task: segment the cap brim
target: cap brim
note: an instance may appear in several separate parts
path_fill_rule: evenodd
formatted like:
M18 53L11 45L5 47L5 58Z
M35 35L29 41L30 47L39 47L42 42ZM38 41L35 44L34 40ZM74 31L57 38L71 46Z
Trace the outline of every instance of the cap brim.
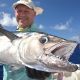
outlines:
M43 9L39 7L31 6L30 5L30 4L23 2L19 1L13 4L14 9L15 8L17 8L15 7L21 4L26 6L32 9L36 12L36 15L42 14L43 13Z

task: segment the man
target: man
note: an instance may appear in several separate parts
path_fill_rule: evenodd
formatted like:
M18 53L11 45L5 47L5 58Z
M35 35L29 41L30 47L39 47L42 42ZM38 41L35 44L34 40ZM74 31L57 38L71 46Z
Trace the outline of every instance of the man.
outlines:
M15 16L18 23L18 31L23 31L21 32L29 31L33 31L34 27L33 29L33 23L36 16L37 15L41 14L43 10L42 8L34 6L33 2L30 0L21 0L19 1L18 1L15 3L13 5L15 13ZM34 70L36 69L31 69L27 67L22 68L15 70L13 70L14 65L13 67L12 65L12 67L8 65L4 65L4 79L2 80L53 80L51 74L51 73L40 71Z
M41 14L43 11L43 9L39 7L35 7L32 1L30 0L21 0L19 1L18 1L15 3L13 5L15 13L16 19L18 23L18 31L25 31L32 28L29 28L33 25L34 19L36 16L37 15Z

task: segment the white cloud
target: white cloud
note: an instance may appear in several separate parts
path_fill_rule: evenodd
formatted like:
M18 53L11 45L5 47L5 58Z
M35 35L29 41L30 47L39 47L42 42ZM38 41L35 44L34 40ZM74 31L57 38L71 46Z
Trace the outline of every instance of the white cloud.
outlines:
M4 13L4 12L0 14L0 24L2 24L4 26L13 26L11 27L16 26L17 26L17 23L15 17L11 17L11 14L7 13Z
M69 39L72 40L76 41L80 43L80 35L76 35L78 36L74 36Z
M39 29L43 29L44 27L41 23L39 26Z
M69 28L64 24L56 24L58 25L54 26L54 29L57 30L67 30Z
M53 27L55 30L62 30L60 31L65 30L69 30L70 28L70 26L72 19L69 19L69 20L64 23L65 24L62 23L58 24Z
M4 3L0 3L0 7L5 7L7 5Z

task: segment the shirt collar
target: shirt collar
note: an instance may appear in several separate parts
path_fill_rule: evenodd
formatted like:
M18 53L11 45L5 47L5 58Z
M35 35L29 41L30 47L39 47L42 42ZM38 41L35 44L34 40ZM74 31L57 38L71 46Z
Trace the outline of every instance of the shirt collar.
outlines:
M25 32L26 31L30 31L30 30L32 26L27 26L26 28L20 27L18 24L17 29L17 31Z

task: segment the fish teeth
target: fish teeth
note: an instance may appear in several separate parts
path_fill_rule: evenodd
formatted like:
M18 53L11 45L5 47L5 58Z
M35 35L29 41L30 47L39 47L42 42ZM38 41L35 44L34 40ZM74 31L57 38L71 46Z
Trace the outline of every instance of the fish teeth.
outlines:
M57 56L55 54L55 57L63 61L64 60L63 57Z
M55 57L59 58L61 57L57 56Z
M51 53L46 55L51 56L53 56L61 60L61 61L65 61L67 59L63 56L54 55Z

